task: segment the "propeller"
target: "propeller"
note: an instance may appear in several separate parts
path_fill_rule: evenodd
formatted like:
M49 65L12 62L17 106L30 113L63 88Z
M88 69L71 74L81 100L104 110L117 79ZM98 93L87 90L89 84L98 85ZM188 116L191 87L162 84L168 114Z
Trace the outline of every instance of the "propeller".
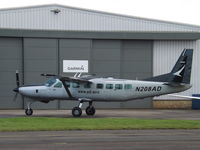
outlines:
M16 95L15 93L13 100L15 102L17 98L18 94L16 91Z
M13 101L16 101L19 91L20 84L19 77L19 72L20 71L16 70L16 83L17 87L12 90L17 93L15 95L15 97L14 95Z

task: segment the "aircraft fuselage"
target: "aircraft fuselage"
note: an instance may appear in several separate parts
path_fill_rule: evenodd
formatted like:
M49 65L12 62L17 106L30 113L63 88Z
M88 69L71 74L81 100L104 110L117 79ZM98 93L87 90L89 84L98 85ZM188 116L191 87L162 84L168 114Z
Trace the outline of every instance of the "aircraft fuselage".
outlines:
M59 83L61 83L59 79L56 79L56 81L53 85L49 86L44 85L42 86L33 86L27 87L27 86L19 88L19 92L23 95L35 99L39 99L46 101L58 99L56 100L70 100L82 98L90 99L94 101L125 101L144 98L147 97L152 97L171 93L175 93L189 89L191 86L190 84L186 84L177 86L173 86L167 85L163 82L153 82L147 81L118 79L100 78L95 78L97 79L92 79L89 81L93 82L89 85L80 84L71 82L72 83L68 83L68 88L70 93L72 97L70 97L63 84L59 85L61 86L55 86Z

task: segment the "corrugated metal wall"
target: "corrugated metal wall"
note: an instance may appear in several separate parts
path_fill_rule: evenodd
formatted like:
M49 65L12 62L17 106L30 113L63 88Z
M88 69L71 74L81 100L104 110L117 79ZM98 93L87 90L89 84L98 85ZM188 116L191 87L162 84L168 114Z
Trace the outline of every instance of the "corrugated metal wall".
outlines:
M193 86L192 88L184 92L183 92L179 94L186 95L191 95L195 93L200 93L200 87L199 89L200 81L199 79L200 75L199 61L200 55L200 41L154 41L153 52L153 74L154 76L157 75L170 72L172 68L175 64L183 49L186 48L190 48L194 49L193 57L192 74L191 79L191 83ZM176 99L178 98L166 96L162 96L160 97L155 97L155 99Z
M95 11L81 9L69 7L58 5L45 5L47 6L30 7L26 8L12 9L4 10L0 10L0 28L26 29L36 29L51 30L84 31L143 31L193 31L200 32L200 27L196 26L180 24L168 22L153 20L149 19L145 19L137 17L126 16L113 14ZM61 13L55 14L51 11L56 9L59 9Z

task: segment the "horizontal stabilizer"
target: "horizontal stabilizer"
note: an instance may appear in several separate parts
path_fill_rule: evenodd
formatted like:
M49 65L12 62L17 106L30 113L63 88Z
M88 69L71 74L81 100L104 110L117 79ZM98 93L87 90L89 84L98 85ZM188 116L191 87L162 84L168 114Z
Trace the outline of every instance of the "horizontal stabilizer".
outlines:
M187 85L183 83L179 83L169 82L165 82L167 83L163 83L163 85L167 85L173 87L177 87L183 86Z
M194 99L200 100L200 97L188 96L178 95L172 94L168 94L168 96L177 97L181 98Z

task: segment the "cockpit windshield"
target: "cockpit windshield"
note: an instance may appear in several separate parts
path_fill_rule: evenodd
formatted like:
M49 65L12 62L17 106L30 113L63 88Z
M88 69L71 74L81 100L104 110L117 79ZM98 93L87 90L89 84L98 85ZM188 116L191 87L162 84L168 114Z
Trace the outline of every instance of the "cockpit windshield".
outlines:
M48 86L49 87L53 85L56 81L56 79L54 78L52 78L48 80L45 84L45 86Z

